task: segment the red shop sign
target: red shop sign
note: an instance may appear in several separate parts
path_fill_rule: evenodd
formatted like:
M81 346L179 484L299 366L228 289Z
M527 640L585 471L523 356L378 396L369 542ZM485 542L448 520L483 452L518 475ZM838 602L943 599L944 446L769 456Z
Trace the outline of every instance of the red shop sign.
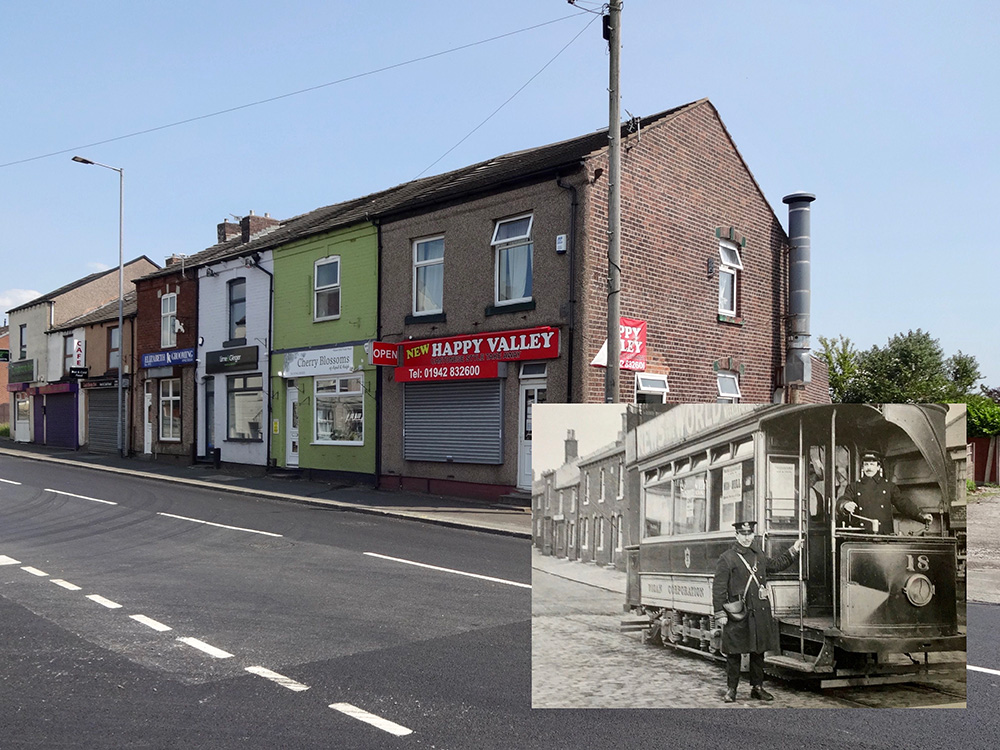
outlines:
M399 382L411 382L415 380L430 380L498 377L498 362L557 358L559 354L559 330L548 326L508 331L474 334L401 343L401 366L396 368L395 379Z

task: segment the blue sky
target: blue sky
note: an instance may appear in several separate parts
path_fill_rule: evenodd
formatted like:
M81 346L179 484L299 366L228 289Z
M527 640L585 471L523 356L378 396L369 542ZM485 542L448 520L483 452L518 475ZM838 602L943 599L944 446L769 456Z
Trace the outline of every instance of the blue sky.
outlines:
M5 309L100 268L117 265L118 183L114 172L71 163L73 153L125 169L125 256L147 255L159 262L172 253L192 254L214 243L216 223L251 210L283 218L508 152L568 138L607 126L607 55L598 20L562 0L513 0L506 2L221 2L123 3L59 1L4 4L0 17L0 212L0 308ZM988 130L999 121L994 33L1000 26L1000 5L988 2L735 2L667 3L657 0L626 0L623 14L622 111L643 116L707 96L712 100L782 224L787 219L781 196L799 190L813 192L812 334L848 337L862 350L917 327L938 338L946 354L974 354L989 385L1000 386L1000 344L995 337L997 257L991 232L1000 192L997 138ZM363 74L551 21L532 30L369 75ZM306 89L313 90L251 107L245 105ZM86 146L150 129L145 135Z

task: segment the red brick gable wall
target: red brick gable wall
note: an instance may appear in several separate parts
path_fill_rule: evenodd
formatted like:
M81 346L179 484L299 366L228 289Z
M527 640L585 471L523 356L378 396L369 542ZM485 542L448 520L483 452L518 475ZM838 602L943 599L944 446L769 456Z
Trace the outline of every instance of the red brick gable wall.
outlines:
M137 358L141 361L141 354L161 351L161 314L160 299L163 294L177 293L177 318L184 327L184 331L177 333L176 349L192 348L197 344L197 322L198 284L194 271L188 270L185 276L179 273L136 282L137 301L136 346Z
M633 135L623 140L622 175L622 315L647 320L647 372L663 374L669 368L669 402L713 402L717 395L716 367L741 371L740 383L744 402L771 402L775 385L775 373L783 361L787 239L783 230L729 138L713 107L707 102L642 131L640 140ZM588 172L603 169L603 174L585 190L584 230L579 247L583 260L581 299L582 361L588 365L606 338L607 298L607 158L605 153L587 160ZM737 311L741 324L718 321L719 243L715 230L720 227L746 238ZM579 398L587 403L604 401L604 369L587 366ZM621 401L633 400L635 375L622 370ZM714 274L708 275L708 259L714 259Z

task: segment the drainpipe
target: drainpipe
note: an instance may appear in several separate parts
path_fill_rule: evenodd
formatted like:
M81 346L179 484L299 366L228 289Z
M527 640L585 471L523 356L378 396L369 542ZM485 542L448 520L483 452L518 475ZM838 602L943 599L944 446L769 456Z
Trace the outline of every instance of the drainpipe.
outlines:
M785 196L782 201L789 206L788 230L789 244L789 281L788 296L789 312L786 333L786 358L784 382L786 387L797 385L801 386L811 382L810 332L809 333L811 292L810 287L811 238L810 215L810 204L816 199L814 194L799 192ZM790 391L788 401L792 402Z
M267 406L267 418L264 425L265 436L265 473L271 464L271 425L273 417L272 406L271 371L271 358L272 346L274 274L260 266L261 255L255 252L248 260L247 265L256 268L269 276L269 300L267 326L267 366L266 381L268 385Z
M377 490L380 483L382 460L382 447L381 443L382 435L383 381L381 368L376 366L376 390L375 455L375 470L374 485ZM383 244L381 222L377 219L373 219L377 232L377 272L376 287L377 291L376 300L376 340L381 342L382 334L382 278Z
M575 279L576 220L578 205L578 190L574 185L563 183L561 176L557 180L557 186L571 192L571 209L569 225L568 251L569 257L569 278L567 342L567 390L566 403L573 403L573 396L575 305Z

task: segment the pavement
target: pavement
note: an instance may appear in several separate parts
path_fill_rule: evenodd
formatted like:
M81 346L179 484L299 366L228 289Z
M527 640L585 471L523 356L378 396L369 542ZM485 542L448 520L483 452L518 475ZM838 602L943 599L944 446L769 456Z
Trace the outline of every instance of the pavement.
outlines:
M626 589L626 574L622 571L607 568L591 562L584 562L549 556L543 554L536 548L532 549L532 568L551 575L620 594L623 602Z
M500 504L490 504L459 498L402 491L383 491L367 486L307 479L286 474L265 474L263 467L224 465L218 470L211 464L181 465L144 458L97 454L15 442L0 437L0 454L43 462L53 462L85 469L115 473L223 492L236 493L303 504L342 508L349 511L380 515L531 539L532 526L530 508Z

